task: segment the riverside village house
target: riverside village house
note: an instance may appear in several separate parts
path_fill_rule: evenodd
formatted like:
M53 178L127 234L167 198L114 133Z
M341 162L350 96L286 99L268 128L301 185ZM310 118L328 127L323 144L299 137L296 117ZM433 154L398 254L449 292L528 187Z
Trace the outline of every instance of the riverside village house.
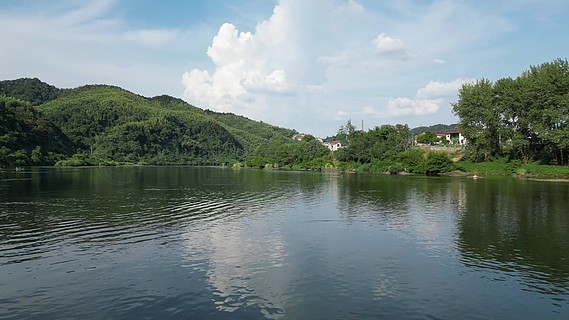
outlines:
M332 151L335 151L343 147L340 141L330 141L323 144Z
M442 131L435 131L436 136L442 139L446 139L451 143L449 144L457 145L455 144L461 145L465 145L466 143L466 139L462 134L460 131L455 129L455 130L450 131L446 132Z
M324 141L320 138L315 138L331 151L335 151L343 147L342 143L340 141L336 141L322 142ZM297 134L293 136L293 139L300 141L304 138L305 134Z

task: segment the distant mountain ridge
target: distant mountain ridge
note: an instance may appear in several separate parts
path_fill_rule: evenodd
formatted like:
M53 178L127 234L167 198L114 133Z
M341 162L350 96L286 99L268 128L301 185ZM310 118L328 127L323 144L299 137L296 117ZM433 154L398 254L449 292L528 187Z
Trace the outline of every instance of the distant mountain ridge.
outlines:
M241 160L258 146L271 140L292 141L292 137L297 131L274 126L229 113L219 113L194 107L180 99L164 95L150 98L144 97L115 86L103 85L88 85L70 89L60 89L36 79L25 79L0 81L0 103L5 121L0 121L0 165L50 165L76 154L75 160L85 161L154 164L217 164ZM28 131L38 133L50 130L59 132L54 141L49 142L36 138L25 137L23 125L11 126L7 123L8 118L13 123L28 124Z
M0 95L11 97L26 101L35 106L56 99L64 94L69 89L60 89L41 81L37 78L20 78L22 79L0 81Z
M411 129L409 133L411 136L415 136L425 132L432 132L439 131L446 132L454 130L458 127L458 123L454 124L447 125L443 124L437 124L429 126L422 126Z

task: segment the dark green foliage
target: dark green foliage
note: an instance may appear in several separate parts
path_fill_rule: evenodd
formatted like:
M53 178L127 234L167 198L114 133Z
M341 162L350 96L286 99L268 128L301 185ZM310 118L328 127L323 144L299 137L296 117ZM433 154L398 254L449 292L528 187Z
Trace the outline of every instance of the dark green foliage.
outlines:
M251 154L253 155L248 155L245 160L245 164L250 167L257 167L259 168L272 167L274 164L271 159L259 155Z
M426 161L424 169L424 173L428 175L435 175L446 172L449 172L453 170L453 164L450 158L448 153L444 152L428 152Z
M437 174L451 171L455 169L448 153L442 152L431 152L427 154L419 148L409 148L408 143L409 128L405 125L383 125L366 132L350 130L350 121L346 126L341 128L340 133L344 132L348 145L334 153L336 160L341 161L335 165L339 170L356 170L361 172L397 174L401 172L427 174Z
M19 108L7 108L15 112L3 112L0 151L2 165L52 164L75 153L68 161L61 161L60 165L102 165L121 163L150 164L221 164L239 161L270 140L284 144L292 142L290 138L296 131L273 126L231 114L221 114L196 108L179 99L167 96L147 98L113 86L99 85L89 85L73 89L61 90L48 85L36 79L22 79L13 81L1 81L0 86L6 94L18 95L37 104L45 101L34 110L30 105L20 101ZM31 134L37 131L42 134L38 135Z
M271 141L261 145L251 154L246 158L246 165L254 167L265 167L269 166L286 167L304 169L320 169L325 167L331 163L331 152L316 139L308 139L308 141L296 141L287 143L283 143L279 141Z
M353 131L346 139L350 142L343 148L337 150L335 154L336 158L340 161L348 162L367 163L371 162L374 142L370 134L368 137L367 133L359 131Z
M390 158L391 159L395 158L399 154L408 148L408 142L407 137L409 133L409 129L407 125L397 124L395 125L384 125L377 127L372 130L368 131L368 135L371 135L371 138L374 142L372 154L375 158L380 159Z
M218 164L241 158L243 154L242 146L220 125L212 121L206 122L199 122L183 121L171 115L167 115L140 122L131 122L111 128L104 134L97 137L97 154L106 159L113 159L120 162L160 164Z
M417 143L427 144L432 145L440 141L441 141L437 135L433 132L429 131L418 135L416 138Z
M349 142L351 136L356 132L356 128L351 122L351 120L348 120L346 124L346 125L341 126L333 140L337 140L341 142L343 146L344 145L347 145ZM329 141L331 140L326 140Z
M64 97L39 106L39 110L43 113L46 119L52 122L61 129L71 140L77 148L87 150L94 145L96 137L112 127L130 122L136 122L148 119L159 111L141 97L116 87L106 86L86 86L75 89Z
M407 139L409 130L407 126L398 124L399 125L383 125L366 132L358 131L352 131L348 134L346 139L348 143L346 147L336 151L335 155L337 160L346 162L369 163L374 160L393 159L400 153L407 149L408 143Z
M144 164L192 164L201 165L234 163L245 160L246 165L258 167L283 167L316 170L338 166L347 170L356 169L366 172L424 172L414 152L401 153L407 149L409 129L403 125L383 125L367 132L357 131L350 121L339 129L338 137L346 146L334 155L313 136L305 135L301 142L290 139L297 131L277 127L229 113L217 113L196 108L179 99L167 96L146 98L113 86L99 85L90 85L68 90L61 90L35 80L24 80L9 82L0 82L9 94L18 93L25 99L41 104L35 109L29 104L9 98L4 98L10 104L6 108L12 112L2 112L3 129L1 138L0 155L3 165L49 164L81 166L89 165Z
M242 144L247 153L254 151L260 145L270 141L281 143L290 143L293 135L297 133L295 130L277 127L266 123L254 121L244 117L230 113L217 113L206 109L205 114L221 124Z
M308 142L316 140L316 138L314 136L307 134L303 136L301 140L304 142Z
M405 167L400 163L395 163L391 165L387 168L387 171L391 174L397 174L405 171Z
M0 166L7 166L40 165L50 165L72 153L71 143L67 138L56 126L42 118L33 108L30 104L14 98L4 97L0 96Z
M59 89L53 86L43 82L36 78L31 79L29 78L23 78L23 79L0 81L0 96L2 95L16 98L30 103L33 105L38 105L49 101L54 100L63 95L65 91L64 89Z
M475 161L488 161L493 159L499 155L500 149L498 132L500 125L498 108L494 103L494 93L492 84L488 79L483 79L473 84L467 84L463 85L459 92L460 98L460 102L454 105L454 111L461 119L460 125L462 132L468 139L468 143L467 156Z
M397 159L402 165L405 171L413 173L423 173L426 171L425 166L426 161L425 156L425 152L418 148L411 148L399 154Z
M459 93L459 101L453 105L453 112L461 118L460 125L462 132L468 140L466 158L476 162L493 160L504 156L525 162L539 161L545 164L554 164L565 165L569 163L569 64L566 60L558 59L552 62L532 67L516 79L504 78L493 83L484 79L472 84L463 85Z
M94 155L83 152L80 152L75 154L70 158L58 161L55 164L55 166L113 166L119 164L118 162L110 160L106 160Z
M189 111L203 113L204 111L196 107L189 104L181 99L172 97L167 95L161 95L159 96L153 97L149 99L144 99L148 101L155 103L157 107L168 109L168 110Z
M290 129L283 128L275 126L262 122L252 121L248 118L230 113L219 113L208 110L204 112L218 121L231 127L237 129L256 135L264 139L273 139L292 138L292 136L298 133L297 131Z
M489 174L510 175L512 174L542 177L561 178L569 179L569 166L548 165L544 165L537 162L524 163L524 161L516 162L520 160L509 160L505 158L501 158L492 162L483 162L475 163L468 161L460 161L458 164L462 167L461 171L468 172L476 172L482 174Z

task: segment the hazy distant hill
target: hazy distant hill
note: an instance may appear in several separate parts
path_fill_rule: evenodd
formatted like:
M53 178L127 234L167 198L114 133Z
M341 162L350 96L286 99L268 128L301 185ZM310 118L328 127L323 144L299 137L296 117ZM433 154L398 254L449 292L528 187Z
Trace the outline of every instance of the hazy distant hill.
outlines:
M424 132L445 131L451 131L455 129L458 125L459 124L452 124L448 125L442 124L435 124L437 125L427 126L422 126L414 128L410 130L409 134L413 136L418 135Z
M22 128L4 125L0 128L0 137L17 135L23 140L16 144L8 144L0 140L4 156L0 158L0 164L6 165L15 164L13 153L18 152L22 160L16 164L53 164L54 160L78 152L100 159L122 162L160 164L217 164L241 159L259 145L270 140L288 141L297 132L289 129L281 128L235 115L202 110L176 98L165 96L147 98L114 86L100 85L89 85L71 89L60 89L35 79L0 81L0 95L20 99L17 109L13 100L3 105L18 122L29 123L39 121L61 132L63 145L58 155L44 156L40 162L31 160L31 153L38 146L47 153L47 142L23 137ZM23 108L31 112L19 112Z

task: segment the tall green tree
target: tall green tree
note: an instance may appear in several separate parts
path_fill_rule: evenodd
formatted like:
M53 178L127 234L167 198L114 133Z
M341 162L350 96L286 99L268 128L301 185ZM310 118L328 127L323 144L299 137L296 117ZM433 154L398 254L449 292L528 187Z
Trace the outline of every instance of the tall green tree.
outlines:
M511 158L527 161L537 160L543 163L564 165L569 163L569 63L562 58L536 66L532 66L515 79L507 78L500 79L493 83L486 79L479 80L475 83L463 85L459 92L459 101L453 105L453 112L460 117L460 126L464 135L468 139L467 156L476 161L488 161L505 154Z
M475 82L464 84L459 91L459 102L452 104L454 114L460 118L460 127L464 136L468 139L467 156L474 161L490 161L501 154L500 145L500 136L499 131L501 124L500 113L495 103L494 91L492 82L487 79L483 79Z
M408 146L408 139L409 129L407 125L396 124L398 125L383 125L366 132L360 131L354 131L349 137L349 142L347 146L337 151L336 156L338 160L348 162L369 163L373 160L391 159L395 158L397 154L405 150Z
M409 129L407 125L397 124L395 125L382 125L369 131L368 134L373 142L372 154L375 159L380 159L393 158L408 148L408 141Z
M344 145L348 145L350 141L350 138L353 138L353 136L356 131L356 127L352 124L351 119L346 122L346 124L341 126L338 131L336 137L336 139L342 143Z
M569 64L566 60L558 59L554 61L531 67L521 78L526 78L524 96L525 107L528 112L528 121L531 127L533 142L535 146L536 155L544 162L563 164L567 164L569 129Z
M530 160L532 155L530 142L532 133L529 126L527 109L523 102L522 93L524 83L523 79L502 78L498 80L494 83L495 107L499 111L501 122L499 130L501 148L504 154L513 159L522 159L526 162Z
M433 132L428 131L421 134L420 134L416 137L417 143L427 144L432 145L440 141L440 140L437 135Z

